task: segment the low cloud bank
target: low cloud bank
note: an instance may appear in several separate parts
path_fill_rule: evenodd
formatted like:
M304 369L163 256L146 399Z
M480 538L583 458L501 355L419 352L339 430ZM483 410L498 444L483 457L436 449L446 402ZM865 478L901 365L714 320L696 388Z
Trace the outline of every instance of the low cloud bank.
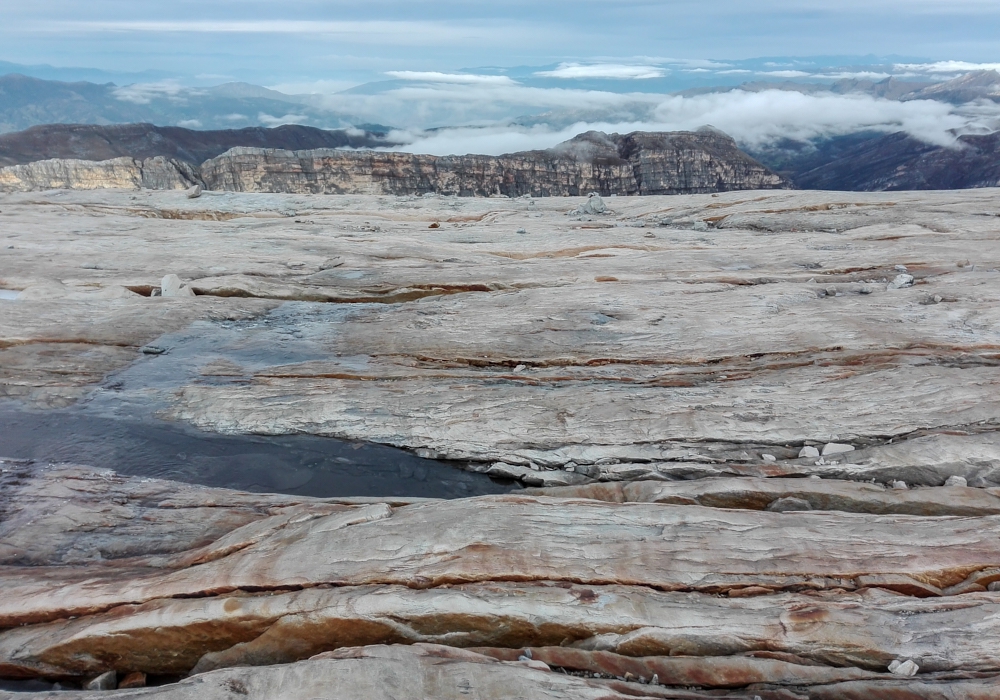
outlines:
M729 134L744 146L761 147L785 138L806 140L868 130L890 133L904 131L929 143L947 146L955 143L956 134L993 131L1000 127L1000 104L978 103L960 107L929 100L899 102L854 95L808 95L790 91L771 90L754 93L739 91L690 97L657 95L655 100L645 101L636 98L616 104L580 104L576 110L586 112L585 118L567 121L575 113L572 109L536 117L531 124L511 123L429 131L414 130L393 132L392 137L409 144L399 150L440 155L475 153L493 155L518 151L549 148L582 132L592 130L609 132L694 130L702 126L711 125ZM604 111L611 118L601 118Z
M288 102L286 113L274 105L245 114L241 111L219 118L226 123L255 123L267 126L295 123L331 128L364 123L376 123L405 128L393 134L394 140L408 144L404 150L441 155L475 153L493 155L517 151L548 148L589 129L608 132L693 130L709 124L733 136L742 146L761 148L785 138L809 140L867 130L889 133L903 131L934 145L954 145L957 135L1000 130L1000 104L987 100L957 106L936 100L895 101L862 94L843 94L780 89L682 94L528 86L502 75L400 71L389 74L399 82L378 93L347 92L301 95ZM173 105L200 104L196 98L208 96L210 90L183 87L173 80L114 89L116 99L141 104L162 101ZM572 86L570 75L616 77L633 85L642 81L642 71L659 69L637 64L562 64L558 69ZM192 107L182 118L206 122L205 116Z
M634 80L650 79L663 77L666 73L665 69L647 65L609 64L601 64L585 65L574 63L563 63L553 70L536 72L535 76L568 79L577 79L596 78Z

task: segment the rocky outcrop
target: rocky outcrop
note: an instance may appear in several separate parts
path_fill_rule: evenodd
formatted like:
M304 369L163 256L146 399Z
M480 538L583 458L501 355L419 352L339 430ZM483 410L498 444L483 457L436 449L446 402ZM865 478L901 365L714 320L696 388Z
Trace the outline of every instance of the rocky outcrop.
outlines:
M674 482L642 481L593 484L584 486L530 489L528 494L569 498L585 498L618 503L640 502L760 510L830 510L859 513L886 514L907 514L928 516L963 515L1000 515L1000 488L980 489L950 484L945 491L938 489L899 489L866 482L800 478L708 478Z
M119 689L120 697L299 697L395 695L402 676L411 695L705 699L990 698L1000 678L1000 444L999 422L995 191L890 194L779 192L604 199L576 199L325 196L216 192L191 200L181 192L64 192L2 195L2 215L18 221L0 248L0 299L0 392L11 401L69 408L48 416L82 437L59 458L73 459L86 436L75 418L154 415L219 433L324 435L401 446L428 456L457 458L456 467L559 489L421 501L402 494L402 463L390 498L331 499L237 492L122 474L120 451L103 449L90 467L10 459L0 462L0 682ZM204 454L171 443L174 478L207 481ZM307 492L313 468L304 463L269 488ZM284 471L234 454L234 462L251 474ZM153 296L175 286L195 296ZM248 477L247 489L273 482Z
M589 132L549 150L495 156L434 156L368 151L361 152L333 151L293 152L238 148L203 164L202 173L208 187L227 191L343 194L420 194L431 192L464 196L574 196L596 191L603 195L656 195L786 187L783 180L740 151L732 138L712 130L693 133L635 133L624 135Z
M0 168L0 192L20 192L59 189L91 190L96 189L122 189L133 190L142 188L163 190L186 189L200 181L197 170L180 161L158 156L142 160L124 157L99 162L79 160L46 160Z
M985 588L1000 580L996 550L996 517L875 516L837 512L761 513L703 506L516 496L413 503L346 502L232 492L117 475L106 469L0 461L0 585L0 678L46 678L74 683L115 671L119 679L140 674L164 679L196 673L203 691L220 679L252 686L273 673L282 697L297 697L298 684L328 678L318 659L382 659L371 671L384 675L396 660L444 659L487 666L460 669L481 684L494 672L527 688L548 686L556 698L579 697L591 681L645 684L654 697L700 697L720 688L760 695L761 685L787 688L798 699L832 684L857 683L869 691L898 684L888 669L893 660L914 660L923 684L951 688L1000 674L1000 597ZM950 489L932 489L924 497L946 509L956 498ZM191 684L183 682L147 693L183 698ZM350 687L368 677L354 668L339 681ZM406 682L430 682L418 662ZM820 483L812 491L836 494L844 485ZM428 697L452 697L435 689Z
M296 151L240 147L208 160L198 168L179 160L159 156L142 161L128 157L92 163L75 160L53 160L0 169L0 191L26 191L57 188L80 189L117 188L174 189L201 182L208 189L224 191L329 194L453 194L463 196L570 196L598 192L605 195L641 195L699 193L787 187L786 182L739 150L732 138L709 129L695 133L635 133L623 136L589 132L550 150L495 156L430 156L366 150L358 151L327 149Z

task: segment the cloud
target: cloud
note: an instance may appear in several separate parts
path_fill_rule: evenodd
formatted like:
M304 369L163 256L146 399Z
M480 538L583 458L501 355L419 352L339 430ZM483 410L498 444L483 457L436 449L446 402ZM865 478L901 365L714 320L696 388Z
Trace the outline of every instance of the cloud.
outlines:
M197 119L191 119L187 120L178 121L177 125L184 128L195 129L200 129L202 126L202 122Z
M276 117L262 112L258 114L258 121L262 124L269 127L274 127L289 124L302 124L308 121L308 117L304 115L292 114L287 114L280 117Z
M1000 71L1000 63L973 63L967 62L950 60L952 61L942 61L931 63L919 64L921 63L897 64L894 66L897 70L916 71L935 74L954 73L963 73L982 70L993 70Z
M869 80L883 80L892 77L892 74L882 72L864 71L859 71L855 72L842 72L818 74L815 77L840 80L846 79Z
M155 99L166 99L176 102L185 102L188 95L204 95L203 91L195 90L184 86L175 80L167 80L150 83L138 83L113 89L113 93L117 100L138 104L149 104Z
M305 38L318 37L333 38L343 43L400 47L458 47L509 46L514 43L524 45L553 38L559 32L558 28L533 26L506 20L477 21L421 20L292 20L285 19L178 20L106 20L50 21L30 23L29 30L41 34L62 34L97 33L113 35L126 35L131 33L188 35L197 34L237 35L242 34L269 35L285 35Z
M387 71L386 74L394 78L402 80L436 83L463 84L488 85L515 85L517 82L506 76L445 73L437 72L401 71Z
M317 81L297 82L288 82L265 86L269 89L288 95L297 95L326 94L338 92L354 87L358 85L358 81L334 80L315 80Z
M609 132L694 130L705 125L711 125L731 135L744 146L759 147L787 138L806 140L868 130L890 133L903 131L930 143L947 146L955 143L955 133L969 133L995 130L1000 126L1000 105L978 104L960 107L929 100L898 102L863 95L805 94L789 91L771 90L753 93L737 90L732 92L694 96L633 95L617 104L605 99L601 108L593 100L596 96L590 93L576 95L578 108L589 106L593 118L561 124L558 113L551 113L550 121L527 125L510 123L429 131L397 131L392 134L393 139L409 144L400 150L441 155L476 153L494 155L518 151L549 148L578 134L592 129ZM602 111L611 118L599 118Z
M813 76L810 73L798 70L784 70L780 71L765 71L758 74L763 75L780 78L803 78Z
M233 113L219 117L223 120L232 122L243 121L248 120L249 116L237 113Z
M637 80L659 78L666 76L666 72L663 68L647 65L612 64L610 63L585 65L576 63L562 63L555 70L536 72L535 76L552 78L571 79L600 78L610 79Z

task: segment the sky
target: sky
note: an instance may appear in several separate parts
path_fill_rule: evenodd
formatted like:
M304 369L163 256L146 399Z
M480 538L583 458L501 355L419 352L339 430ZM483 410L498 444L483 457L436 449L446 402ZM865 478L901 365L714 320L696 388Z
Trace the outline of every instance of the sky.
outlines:
M374 123L392 126L410 150L434 153L497 153L547 147L588 129L612 131L693 129L711 124L750 146L765 146L787 136L809 139L863 130L905 131L933 144L954 144L956 135L1000 129L1000 104L954 106L927 100L900 102L859 95L805 94L778 91L671 95L680 90L758 81L830 82L839 79L942 81L976 69L1000 69L1000 0L706 0L671 2L648 0L301 0L0 0L0 61L94 68L113 72L117 99L142 105L160 100L183 106L210 86L238 80L309 98L283 111L225 115L233 126L303 123L324 127ZM200 128L199 118L189 118L176 124Z
M473 67L559 64L599 60L630 65L634 58L734 59L767 56L877 54L979 62L999 60L1000 4L995 0L709 0L670 2L638 0L372 0L363 2L336 0L53 0L0 0L0 60L122 70L157 70L198 77L206 81L239 80L269 85L326 81L327 90L372 81L390 71L453 71Z

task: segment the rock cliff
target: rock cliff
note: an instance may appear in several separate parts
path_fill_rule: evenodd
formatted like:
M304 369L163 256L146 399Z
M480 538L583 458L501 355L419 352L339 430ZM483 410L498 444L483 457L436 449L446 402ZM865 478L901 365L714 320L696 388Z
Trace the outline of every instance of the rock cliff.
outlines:
M0 168L0 191L27 191L58 188L82 189L127 188L173 189L197 182L212 190L246 192L408 195L434 193L467 196L572 196L596 192L606 195L642 195L696 193L788 187L786 181L741 151L731 138L712 129L696 132L611 134L588 132L549 150L494 156L475 155L443 157L392 152L321 149L295 151L265 148L237 147L204 162L199 169L179 157L117 158L108 161L54 160Z
M239 147L202 164L202 176L210 189L249 192L410 195L431 192L468 196L575 196L592 192L610 195L692 194L735 190L784 188L788 183L739 150L733 139L712 129L696 132L611 134L590 131L549 150L494 156L437 156L369 151L318 150L293 152Z
M196 169L180 161L159 156L143 160L127 157L121 157L99 162L69 159L54 159L0 168L0 192L17 192L62 189L90 190L97 189L149 189L166 190L187 188L200 181Z

